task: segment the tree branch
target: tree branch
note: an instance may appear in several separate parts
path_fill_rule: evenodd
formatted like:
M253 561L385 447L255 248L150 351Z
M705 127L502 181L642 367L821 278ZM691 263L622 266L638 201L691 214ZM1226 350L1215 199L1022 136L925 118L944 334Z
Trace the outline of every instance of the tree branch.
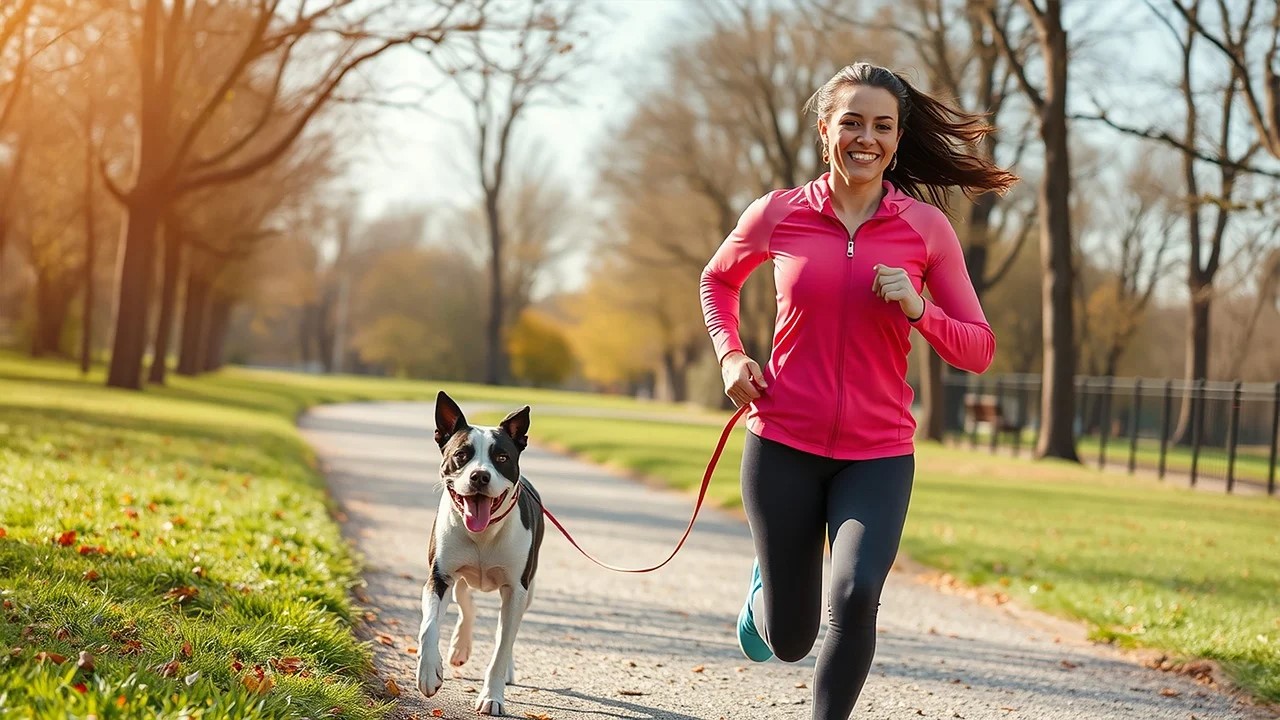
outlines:
M1104 112L1094 115L1075 113L1069 115L1069 119L1101 122L1119 132L1130 135L1160 142L1203 161L1244 173L1266 177L1280 179L1280 171L1272 171L1207 153L1203 151L1189 146L1184 142L1172 136L1168 132L1152 128L1144 130L1123 125L1111 120Z

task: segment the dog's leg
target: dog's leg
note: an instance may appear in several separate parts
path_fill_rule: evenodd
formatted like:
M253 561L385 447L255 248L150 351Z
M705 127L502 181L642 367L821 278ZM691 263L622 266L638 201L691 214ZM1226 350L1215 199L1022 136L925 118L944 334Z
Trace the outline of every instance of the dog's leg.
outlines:
M433 567L431 579L423 586L422 601L423 617L419 635L419 648L417 668L418 687L426 697L432 697L438 692L443 682L443 665L439 648L440 630L448 605L447 598L449 590L448 578L440 573L438 567Z
M459 616L455 626L450 645L450 664L454 667L461 667L468 661L472 647L472 634L474 623L474 605L471 588L466 581L461 579L454 585L454 599L458 606Z
M485 682L475 709L481 714L498 715L504 714L506 681L513 671L512 660L513 647L516 635L528 602L528 591L519 585L513 586L500 587L501 601L500 617L497 630L494 655L486 671Z

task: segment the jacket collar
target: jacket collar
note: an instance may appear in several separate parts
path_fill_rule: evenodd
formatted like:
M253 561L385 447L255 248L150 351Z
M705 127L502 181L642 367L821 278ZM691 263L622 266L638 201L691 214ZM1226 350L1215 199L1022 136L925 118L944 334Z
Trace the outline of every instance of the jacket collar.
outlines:
M819 177L811 181L804 186L804 195L811 207L818 212L833 217L837 217L831 202L831 172L826 172ZM888 180L883 180L882 183L885 193L877 210L873 216L891 216L898 215L916 201L901 191Z

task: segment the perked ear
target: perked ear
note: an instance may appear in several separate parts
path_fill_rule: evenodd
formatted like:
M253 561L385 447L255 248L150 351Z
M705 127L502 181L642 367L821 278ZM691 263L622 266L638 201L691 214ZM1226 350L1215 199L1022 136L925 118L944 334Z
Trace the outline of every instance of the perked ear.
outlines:
M527 436L530 423L530 406L524 406L523 408L508 415L502 422L500 426L513 440L518 449L522 451L526 448L528 440Z
M438 393L435 413L436 425L434 436L436 442L442 448L457 431L470 428L459 406L445 392L441 391Z

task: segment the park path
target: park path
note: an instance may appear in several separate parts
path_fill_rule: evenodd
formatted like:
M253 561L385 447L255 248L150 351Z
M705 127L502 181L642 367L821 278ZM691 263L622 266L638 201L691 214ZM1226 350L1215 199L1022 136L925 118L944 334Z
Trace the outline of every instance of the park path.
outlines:
M516 642L517 684L507 690L510 717L556 720L650 719L655 720L808 720L814 655L794 664L747 662L735 646L733 627L753 555L745 523L734 514L705 510L684 550L660 572L642 575L611 574L580 557L550 524L540 560L537 590ZM900 562L891 575L881 604L878 658L853 718L1096 720L1252 720L1278 717L1187 677L1148 669L1111 648L1087 643L1079 626L1007 605L997 605L937 581L919 569ZM356 595L366 614L357 632L373 644L379 681L399 687L392 718L471 718L496 620L497 594L477 594L478 621L473 659L429 701L416 690L414 666L427 541L438 500L438 451L431 439L432 405L409 403L370 403L319 407L299 420L343 513L344 531L365 559L365 586ZM535 412L532 444L521 465L549 506L588 550L614 564L638 566L664 558L687 522L692 497L660 490L537 446Z

